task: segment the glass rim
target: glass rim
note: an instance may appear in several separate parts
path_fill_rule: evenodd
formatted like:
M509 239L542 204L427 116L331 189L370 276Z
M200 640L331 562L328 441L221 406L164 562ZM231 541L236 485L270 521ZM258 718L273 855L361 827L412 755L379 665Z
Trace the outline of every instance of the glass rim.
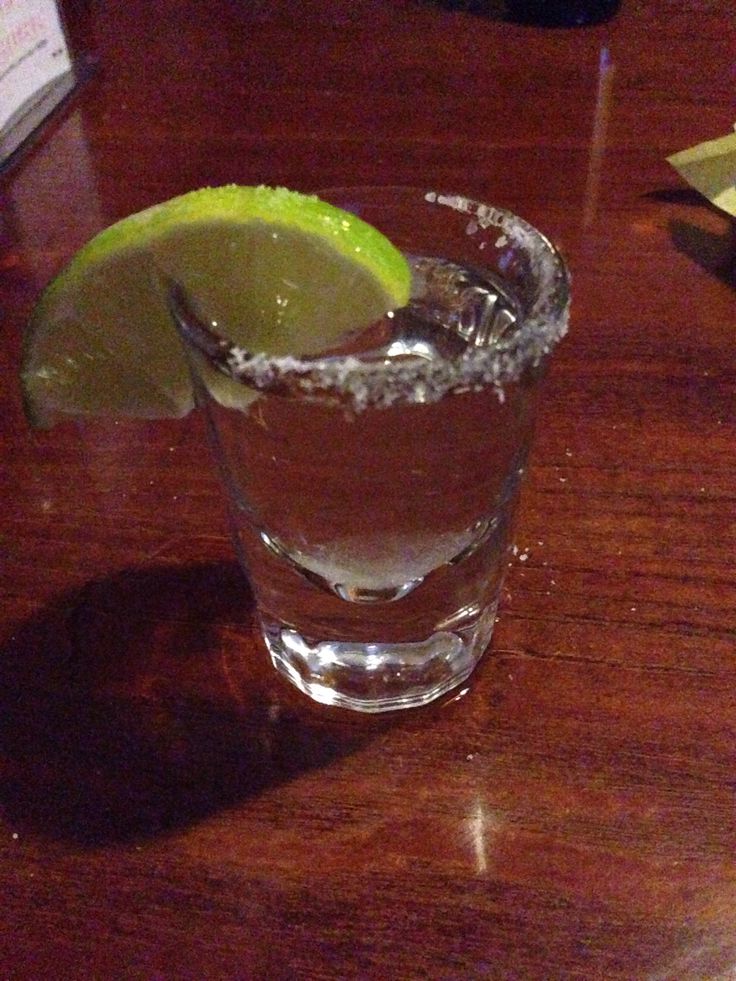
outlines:
M415 205L437 205L467 216L478 231L497 230L527 255L535 281L533 295L519 327L511 337L486 348L471 348L453 356L440 355L430 361L413 355L397 360L371 359L370 353L303 356L256 354L230 343L225 361L218 367L235 381L257 390L281 392L292 396L351 403L358 411L368 406L386 407L398 402L433 402L452 392L470 391L492 386L502 400L505 386L517 382L525 370L541 365L568 330L570 299L570 274L562 254L542 232L512 212L459 194L449 194L403 185L348 185L315 191L328 200L344 193L360 200L360 195L416 195Z

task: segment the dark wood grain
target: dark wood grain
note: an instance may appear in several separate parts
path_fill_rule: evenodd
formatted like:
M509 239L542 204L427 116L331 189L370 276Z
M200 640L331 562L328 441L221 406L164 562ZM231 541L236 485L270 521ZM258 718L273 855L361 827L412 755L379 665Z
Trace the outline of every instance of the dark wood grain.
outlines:
M726 133L733 123L733 20L727 4L626 1L611 24L577 31L538 30L513 24L424 0L129 1L75 5L75 28L99 57L99 71L0 182L2 553L0 604L0 974L5 978L547 978L694 979L732 977L736 958L736 493L733 330L736 251L733 223L684 187L663 159L669 152ZM252 601L230 550L225 514L198 416L178 423L68 423L48 433L28 431L15 381L23 327L40 288L86 238L120 216L190 188L229 181L283 183L301 189L353 183L406 183L464 191L519 211L563 246L574 275L574 321L549 377L516 538L527 559L511 568L493 646L464 697L395 718L367 719L310 705L275 676L254 631Z

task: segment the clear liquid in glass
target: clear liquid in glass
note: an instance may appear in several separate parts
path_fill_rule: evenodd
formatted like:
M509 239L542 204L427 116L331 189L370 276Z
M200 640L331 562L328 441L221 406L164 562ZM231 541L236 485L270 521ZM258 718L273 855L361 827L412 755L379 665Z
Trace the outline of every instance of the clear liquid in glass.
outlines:
M264 639L276 667L313 699L370 713L422 705L464 682L490 643L505 568L514 510L531 440L537 371L528 368L517 383L507 385L502 394L492 385L433 398L431 391L387 406L360 406L359 391L353 404L291 398L260 392L245 412L208 402L211 433L229 492L238 551L256 595ZM397 359L454 357L468 348L503 344L517 327L518 305L511 289L498 278L434 258L411 257L415 283L411 305L348 341L345 349L389 364Z

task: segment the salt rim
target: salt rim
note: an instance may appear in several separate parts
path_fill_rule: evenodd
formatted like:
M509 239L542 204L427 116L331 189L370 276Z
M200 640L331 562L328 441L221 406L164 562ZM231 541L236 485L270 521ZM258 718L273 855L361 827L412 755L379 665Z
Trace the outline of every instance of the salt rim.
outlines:
M501 401L504 397L504 386L516 382L527 367L538 367L567 332L570 306L569 275L562 256L542 233L511 212L477 202L460 195L446 195L431 191L424 194L424 200L470 215L479 229L496 228L527 255L536 285L534 300L519 329L512 338L487 349L472 349L452 358L439 357L431 362L417 357L390 362L351 355L334 355L312 359L251 353L235 345L229 345L225 363L219 367L230 377L255 389L278 390L313 399L347 401L356 412L368 407L385 408L397 403L424 403L437 401L451 392L471 391L492 385Z

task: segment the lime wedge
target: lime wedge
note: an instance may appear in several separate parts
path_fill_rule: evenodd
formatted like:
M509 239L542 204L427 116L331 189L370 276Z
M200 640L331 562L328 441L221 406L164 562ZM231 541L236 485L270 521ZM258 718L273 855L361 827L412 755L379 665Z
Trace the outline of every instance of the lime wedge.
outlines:
M194 300L199 316L217 326L217 332L251 351L275 355L310 355L335 346L341 337L376 320L409 300L410 272L406 259L381 233L358 218L318 199L281 188L229 186L196 190L123 219L100 233L82 248L43 293L31 317L25 341L21 377L28 419L35 425L48 426L64 415L130 416L146 418L180 417L193 406L192 382L182 344L168 312L162 284L162 273L180 283ZM229 401L236 383L222 378L219 387L230 386Z

